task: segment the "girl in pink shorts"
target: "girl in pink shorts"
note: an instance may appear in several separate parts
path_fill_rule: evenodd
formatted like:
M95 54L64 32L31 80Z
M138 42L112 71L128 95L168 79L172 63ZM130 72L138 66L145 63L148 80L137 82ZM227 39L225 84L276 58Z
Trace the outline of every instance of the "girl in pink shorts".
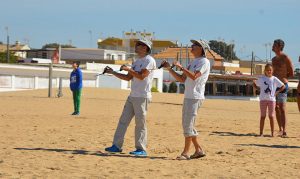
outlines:
M273 68L271 64L267 64L265 67L264 71L264 75L263 75L257 79L259 80L253 82L254 87L257 88L259 87L260 91L259 100L260 98L260 110L261 114L260 119L260 136L263 136L264 123L265 121L267 110L268 108L268 114L270 121L271 131L271 135L273 138L274 134L274 120L275 114L276 96L277 94L285 89L285 86L277 77L273 76ZM281 88L280 89L276 91L277 88Z

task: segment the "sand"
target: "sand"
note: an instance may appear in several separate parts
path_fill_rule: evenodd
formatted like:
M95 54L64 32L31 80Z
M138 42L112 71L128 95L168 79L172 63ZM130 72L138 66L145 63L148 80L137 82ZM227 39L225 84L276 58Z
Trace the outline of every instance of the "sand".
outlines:
M147 118L148 124L148 158L139 158L127 154L134 149L134 119L128 129L122 154L110 155L104 152L104 148L111 145L113 135L125 101L130 91L121 90L85 88L83 92L81 115L77 117L71 116L73 108L71 94L68 89L64 89L64 96L60 98L47 98L47 90L42 90L11 92L0 93L0 178L255 178L300 178L300 116L296 103L288 103L288 132L289 138L272 137L256 137L259 130L259 102L230 100L219 100L207 99L199 112L197 120L197 128L199 132L199 139L207 154L204 158L186 161L173 160L182 152L184 141L181 125L182 94L173 94L153 93L153 101L150 105ZM265 135L270 134L269 120L266 120L265 129Z

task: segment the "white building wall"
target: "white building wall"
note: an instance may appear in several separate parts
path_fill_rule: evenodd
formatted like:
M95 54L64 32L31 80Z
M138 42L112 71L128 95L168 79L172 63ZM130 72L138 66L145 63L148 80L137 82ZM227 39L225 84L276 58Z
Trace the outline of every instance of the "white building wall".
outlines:
M222 65L226 67L238 67L239 69L240 65L241 64L232 63L226 62L222 62Z
M39 89L48 88L49 82L48 78L49 74L49 67L38 67L34 66L18 65L0 64L0 88L23 89ZM69 87L70 82L69 77L72 69L53 68L53 75L52 84L53 88L58 87L59 83L59 78L63 78L63 87ZM97 72L93 72L82 70L83 74L83 87L96 87L97 83L97 78L96 76Z
M104 55L103 59L108 60L126 60L126 53L125 51L109 50L104 50ZM114 58L111 57L114 56Z
M122 88L122 80L119 79L111 75L103 75L99 77L99 86L101 89L101 87L105 88L109 88L124 89L128 89L126 88Z

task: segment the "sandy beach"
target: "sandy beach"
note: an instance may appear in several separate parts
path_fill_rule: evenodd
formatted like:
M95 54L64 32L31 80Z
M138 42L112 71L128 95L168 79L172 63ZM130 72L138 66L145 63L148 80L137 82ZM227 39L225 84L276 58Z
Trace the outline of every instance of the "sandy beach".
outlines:
M64 89L64 96L60 98L47 98L47 90L41 90L10 92L0 92L0 178L285 178L300 178L300 114L295 103L287 103L288 109L288 138L272 137L256 137L259 131L259 103L255 101L221 100L207 99L198 114L197 123L197 128L199 132L199 139L207 154L204 158L186 161L180 161L174 160L181 152L184 142L181 125L181 113L183 98L182 94L153 93L153 101L150 105L147 118L148 130L148 157L144 158L130 156L128 152L134 150L134 119L128 129L124 144L123 153L114 155L105 153L104 148L111 145L113 135L129 91L124 90L83 88L81 115L76 117L70 115L73 109L70 89ZM269 119L265 124L265 134L270 135Z

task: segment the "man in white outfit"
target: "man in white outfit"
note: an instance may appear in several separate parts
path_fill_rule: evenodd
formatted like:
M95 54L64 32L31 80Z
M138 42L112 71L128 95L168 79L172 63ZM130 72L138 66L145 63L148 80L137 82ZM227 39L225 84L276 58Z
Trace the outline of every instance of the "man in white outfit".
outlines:
M147 135L146 116L148 105L151 99L151 91L153 76L153 70L156 69L156 63L153 57L150 56L152 42L146 39L141 39L136 42L135 47L135 51L138 57L138 58L132 65L132 69L126 66L122 66L121 69L127 71L129 74L121 74L109 69L105 72L112 74L118 78L129 81L132 80L131 88L131 92L127 99L121 116L116 130L114 135L113 142L113 146L105 148L105 151L112 152L122 152L122 148L124 141L124 137L127 129L133 117L135 117L135 146L136 150L129 153L135 155L146 156Z

